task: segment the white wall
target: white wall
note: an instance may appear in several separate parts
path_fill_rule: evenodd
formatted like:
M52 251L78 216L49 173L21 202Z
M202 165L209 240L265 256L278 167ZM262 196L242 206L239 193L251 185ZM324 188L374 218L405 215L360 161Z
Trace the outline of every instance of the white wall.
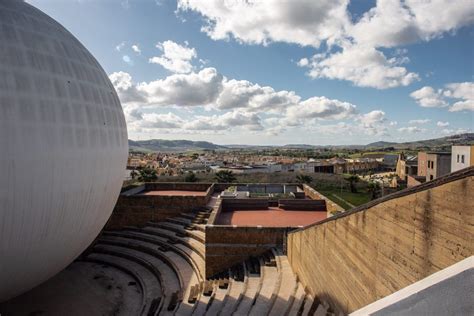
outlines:
M469 167L471 158L470 156L471 152L471 146L452 146L451 165L451 172L453 172ZM464 164L462 161L462 156L464 156ZM459 157L459 161L458 163L458 159Z

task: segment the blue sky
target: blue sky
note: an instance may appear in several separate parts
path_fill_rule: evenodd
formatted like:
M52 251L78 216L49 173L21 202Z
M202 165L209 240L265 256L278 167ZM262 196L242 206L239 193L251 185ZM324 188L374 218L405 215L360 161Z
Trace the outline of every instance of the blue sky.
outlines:
M302 143L315 144L362 144L380 140L404 141L439 137L474 130L474 87L473 82L474 58L474 7L470 0L421 2L408 0L402 3L395 1L274 1L254 2L227 1L105 0L28 0L32 4L57 20L76 36L95 56L109 75L121 98L131 139L146 139L153 138L207 140L217 143L274 144Z

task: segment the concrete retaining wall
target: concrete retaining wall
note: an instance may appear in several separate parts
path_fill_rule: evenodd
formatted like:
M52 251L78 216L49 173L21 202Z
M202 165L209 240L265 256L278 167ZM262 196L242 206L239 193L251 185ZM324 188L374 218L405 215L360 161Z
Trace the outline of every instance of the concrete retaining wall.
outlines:
M209 277L245 260L251 256L256 256L261 254L273 247L277 247L282 248L289 228L276 228L233 226L216 226L208 225L206 228L206 277Z
M288 238L288 256L293 269L312 295L329 304L336 311L351 312L403 288L431 274L474 254L474 200L471 195L474 190L474 167L444 177L382 198L304 229L289 233Z
M213 193L214 189L213 185L209 184L196 183L147 183L142 187L136 188L123 193L119 198L111 216L106 224L105 229L119 229L125 226L143 226L150 221L161 221L173 216L177 216L183 212L190 212L194 210L205 208ZM198 191L206 191L206 195L171 196L151 195L133 195L138 191L156 190L175 190Z

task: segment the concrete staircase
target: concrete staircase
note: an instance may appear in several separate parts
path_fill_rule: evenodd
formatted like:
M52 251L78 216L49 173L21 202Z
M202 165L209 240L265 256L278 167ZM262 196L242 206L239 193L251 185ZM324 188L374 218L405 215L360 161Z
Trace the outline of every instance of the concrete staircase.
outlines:
M205 279L205 225L209 216L208 210L195 213L185 213L162 222L149 222L145 228L129 227L119 231L104 231L91 249L81 260L90 261L119 269L135 280L142 298L136 308L136 315L322 315L330 314L306 293L302 284L298 282L285 255L279 249L274 249L258 257L254 257L225 271L209 279Z

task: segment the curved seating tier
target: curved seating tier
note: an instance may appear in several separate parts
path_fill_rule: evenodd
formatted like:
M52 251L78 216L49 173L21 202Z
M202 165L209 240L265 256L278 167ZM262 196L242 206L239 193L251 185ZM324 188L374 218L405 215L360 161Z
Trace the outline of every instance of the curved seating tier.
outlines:
M133 277L142 296L139 315L298 315L313 315L317 312L327 312L310 296L305 293L305 289L297 280L285 255L279 250L275 249L236 265L210 278L205 279L205 225L210 212L184 213L161 222L149 222L144 228L128 227L118 231L103 231L94 246L82 260L93 261L120 269Z

